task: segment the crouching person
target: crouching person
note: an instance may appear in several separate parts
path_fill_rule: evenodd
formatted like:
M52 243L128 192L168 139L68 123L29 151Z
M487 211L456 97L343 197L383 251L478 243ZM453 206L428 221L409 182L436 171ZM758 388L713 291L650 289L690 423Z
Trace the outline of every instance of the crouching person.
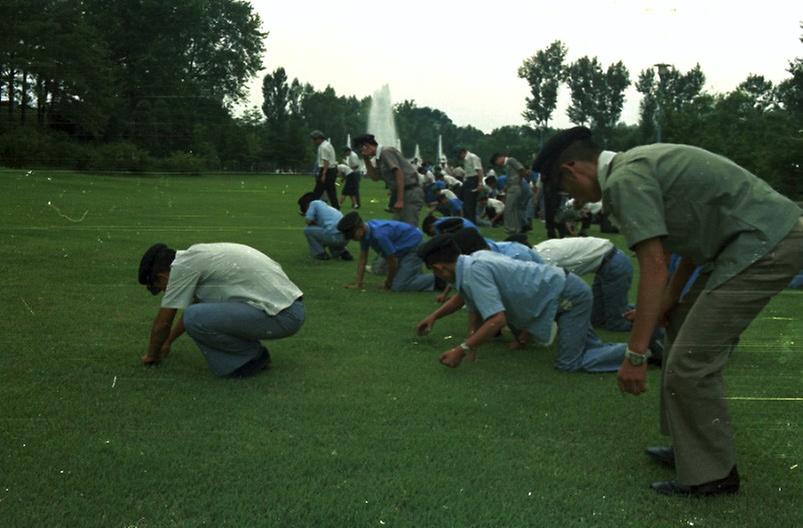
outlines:
M345 287L355 289L362 288L369 250L372 248L387 261L387 274L383 285L384 289L397 292L404 291L432 291L435 284L435 277L428 273L421 273L423 264L416 254L416 250L423 238L423 234L418 228L406 223L392 220L369 220L364 222L357 212L353 211L344 216L336 226L346 238L360 242L360 251L355 282Z
M286 275L280 265L262 253L248 246L231 243L194 244L186 250L177 251L162 244L152 245L142 257L139 268L139 281L154 295L164 292L160 309L153 323L147 352L142 360L145 365L157 364L169 354L172 343L186 331L199 347L213 373L218 376L248 377L270 367L270 352L259 341L283 338L295 334L303 324L305 316L302 292ZM173 321L178 310L185 310L174 326Z
M443 353L440 360L445 366L456 368L465 356L485 341L495 336L504 326L508 325L515 336L510 348L521 348L533 340L542 344L550 344L556 336L558 356L555 362L555 368L568 371L615 372L625 356L626 347L625 343L607 344L602 342L590 326L592 299L590 287L578 277L557 267L531 262L518 261L485 250L464 256L451 234L435 236L419 248L418 255L440 279L453 285L468 308L469 330L467 338L458 346ZM419 333L428 331L437 319L455 311L462 304L459 299L445 304L418 325Z

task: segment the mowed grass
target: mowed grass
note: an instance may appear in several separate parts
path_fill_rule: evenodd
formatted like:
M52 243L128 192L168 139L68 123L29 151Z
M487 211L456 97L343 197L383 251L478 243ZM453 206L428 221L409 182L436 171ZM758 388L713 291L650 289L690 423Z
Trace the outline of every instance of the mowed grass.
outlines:
M793 527L803 525L803 360L802 293L788 290L777 296L744 336L727 369L728 392L731 403L744 490L739 496L697 500L656 496L647 486L653 480L672 478L672 473L646 460L643 447L664 442L658 431L658 370L649 371L649 391L640 398L619 395L613 374L566 374L552 369L553 350L508 351L503 339L480 348L478 361L450 371L437 363L437 356L464 337L466 322L463 313L439 322L429 337L415 337L414 324L436 306L432 293L393 294L380 291L381 277L368 276L366 292L344 290L355 274L355 263L311 260L294 200L313 185L311 175L140 176L0 171L2 348L0 370L0 526L162 527L177 526L465 527L474 526ZM189 337L180 338L164 365L146 369L139 363L159 301L136 282L137 266L143 250L158 240L180 249L197 242L229 241L252 245L276 259L305 293L306 323L297 336L270 343L275 369L248 380L215 379ZM363 217L386 217L383 185L365 180ZM624 334L604 334L608 340L624 340ZM543 237L543 226L537 223L534 238Z

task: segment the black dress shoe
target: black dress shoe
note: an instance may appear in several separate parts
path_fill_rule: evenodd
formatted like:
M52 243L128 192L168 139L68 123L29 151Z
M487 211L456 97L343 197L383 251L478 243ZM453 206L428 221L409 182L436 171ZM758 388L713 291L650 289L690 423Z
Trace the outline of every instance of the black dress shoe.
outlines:
M658 481L651 484L652 489L661 494L668 495L678 495L698 497L709 496L724 494L734 494L738 492L740 483L738 472L735 465L728 475L722 479L712 481L698 485L689 486L680 484L676 481Z
M674 452L671 447L657 446L645 448L645 452L654 460L670 467L675 467L675 462Z

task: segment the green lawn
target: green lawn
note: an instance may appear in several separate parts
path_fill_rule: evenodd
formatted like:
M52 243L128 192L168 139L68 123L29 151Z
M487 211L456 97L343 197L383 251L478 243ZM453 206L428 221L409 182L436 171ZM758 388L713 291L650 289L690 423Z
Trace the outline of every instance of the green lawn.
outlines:
M0 527L331 526L399 527L472 526L794 527L803 525L803 327L800 323L803 293L787 290L775 299L744 336L727 370L728 390L732 403L743 488L741 495L699 501L655 496L647 484L673 475L645 459L643 447L662 442L657 425L659 371L650 371L648 394L638 398L619 395L613 374L567 374L553 370L551 350L509 351L502 341L481 347L478 361L450 371L437 363L437 356L464 336L465 318L461 313L438 323L430 336L417 338L412 327L435 306L433 294L390 294L378 290L382 278L369 276L365 293L342 288L354 278L355 263L311 260L294 200L313 185L311 176L233 175L203 177L102 175L36 171L0 171L2 350L0 364ZM215 379L189 337L181 338L162 367L146 369L139 364L158 303L135 279L142 251L158 240L182 249L196 242L230 241L252 245L276 259L304 292L308 320L298 335L270 344L275 369L248 380ZM364 217L385 217L382 185L364 181Z

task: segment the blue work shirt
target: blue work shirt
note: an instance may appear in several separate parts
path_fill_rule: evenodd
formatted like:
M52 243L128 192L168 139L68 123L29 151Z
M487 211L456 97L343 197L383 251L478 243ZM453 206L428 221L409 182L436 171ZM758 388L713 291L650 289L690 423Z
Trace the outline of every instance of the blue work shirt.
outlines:
M370 247L384 257L393 256L399 257L418 247L423 239L423 233L417 228L406 223L392 220L370 220L365 223L365 235L360 242L361 250L366 252Z
M478 233L479 231L475 224L469 220L465 218L461 217L454 217L450 216L448 217L442 217L435 221L433 225L436 234L442 234L440 227L442 223L446 222L450 222L458 220L462 220L462 228L470 228L475 229Z
M496 183L497 190L502 191L504 190L507 180L507 176L503 174L504 175L501 175L497 176Z
M536 341L544 343L549 341L551 330L559 305L559 299L565 284L565 273L559 268L549 265L514 260L489 251L482 250L469 256L463 255L458 257L456 268L455 287L466 302L469 309L486 319L504 310L509 325L517 330L526 330Z
M462 212L463 208L463 202L459 199L456 198L454 199L447 200L448 206L452 214L458 213Z
M528 262L533 262L541 264L545 264L544 260L535 252L523 244L517 242L509 241L498 242L487 238L485 240L492 252L501 254L516 260Z
M335 234L339 233L337 226L338 222L342 219L343 215L341 211L330 206L325 202L321 200L315 200L310 202L309 207L305 215L306 220L311 224L316 225L325 229L328 234Z

